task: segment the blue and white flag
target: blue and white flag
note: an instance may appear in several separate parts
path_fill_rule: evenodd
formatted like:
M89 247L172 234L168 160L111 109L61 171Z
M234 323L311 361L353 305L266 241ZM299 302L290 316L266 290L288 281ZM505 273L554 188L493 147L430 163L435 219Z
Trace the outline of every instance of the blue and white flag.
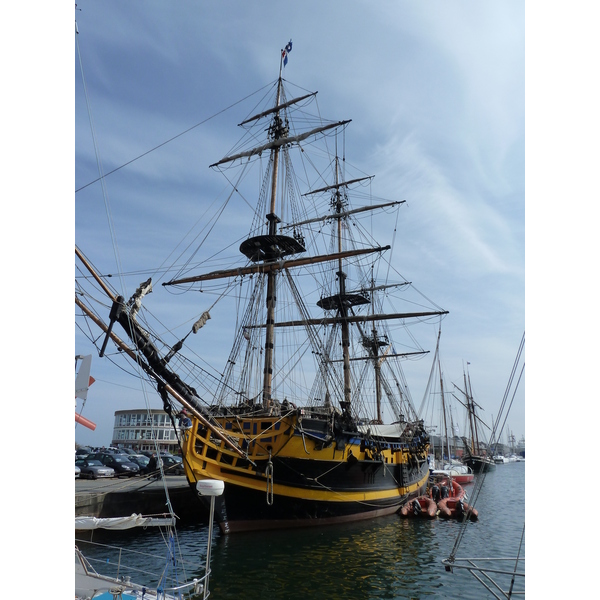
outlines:
M282 51L283 64L285 68L286 64L287 66L288 59L288 55L292 50L292 41L291 39Z

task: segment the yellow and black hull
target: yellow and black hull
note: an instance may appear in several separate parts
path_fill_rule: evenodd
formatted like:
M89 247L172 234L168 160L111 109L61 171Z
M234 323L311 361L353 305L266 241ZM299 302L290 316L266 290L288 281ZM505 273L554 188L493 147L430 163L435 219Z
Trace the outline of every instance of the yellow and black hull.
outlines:
M184 449L186 473L191 484L206 478L223 480L226 486L222 497L217 497L215 515L223 533L289 527L301 527L373 518L394 513L407 502L423 493L428 479L428 442L403 443L398 439L374 439L356 431L352 432L338 431L334 436L328 435L318 421L303 420L296 412L283 417L221 418L215 419L227 440L246 454L247 458L241 456L230 445L194 420L193 425L184 435Z

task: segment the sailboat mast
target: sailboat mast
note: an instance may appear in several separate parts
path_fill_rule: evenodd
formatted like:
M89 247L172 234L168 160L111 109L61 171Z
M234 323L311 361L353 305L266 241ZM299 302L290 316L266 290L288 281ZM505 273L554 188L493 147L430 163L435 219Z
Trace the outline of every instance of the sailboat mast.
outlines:
M267 314L266 323L263 389L262 401L264 410L268 410L271 402L272 392L274 339L275 306L276 302L276 273L272 271L267 273L267 295L266 300ZM273 147L273 168L271 184L271 192L270 211L267 217L269 224L269 235L274 237L277 233L277 226L279 219L276 215L276 200L280 145ZM271 135L276 141L287 134L287 130L283 125L279 110L276 110L271 127ZM276 100L276 107L280 106L282 82L281 71L281 65Z
M463 370L463 376L465 388L465 394L467 405L467 409L469 420L469 425L471 436L471 454L475 455L475 433L474 428L473 407L470 398L469 393L469 389L467 385L466 373Z
M448 433L447 420L445 402L443 380L439 357L438 353L438 368L440 379L440 386L442 405L443 416L444 428L448 458L449 464L451 461L451 457L449 440ZM443 459L443 452L442 457Z
M475 405L473 397L470 379L470 375L467 368L468 388L466 388L468 392L468 397L472 408L473 420L473 424L475 435L475 441L477 450L477 454L479 454L480 450L478 435L477 425L475 411ZM467 384L465 381L465 387Z
M455 441L455 437L456 433L454 424L453 421L452 412L450 409L450 424L451 436L453 441L452 445L454 446L456 453Z

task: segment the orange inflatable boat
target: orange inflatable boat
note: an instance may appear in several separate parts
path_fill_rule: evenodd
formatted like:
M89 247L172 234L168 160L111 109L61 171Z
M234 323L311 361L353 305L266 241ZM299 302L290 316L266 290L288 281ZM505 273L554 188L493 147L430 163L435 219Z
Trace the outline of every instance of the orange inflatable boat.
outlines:
M464 520L465 516L474 522L478 520L478 511L459 498L448 497L441 500L437 503L440 518Z
M420 496L405 504L400 510L400 516L407 517L436 518L438 508L434 500L428 496Z

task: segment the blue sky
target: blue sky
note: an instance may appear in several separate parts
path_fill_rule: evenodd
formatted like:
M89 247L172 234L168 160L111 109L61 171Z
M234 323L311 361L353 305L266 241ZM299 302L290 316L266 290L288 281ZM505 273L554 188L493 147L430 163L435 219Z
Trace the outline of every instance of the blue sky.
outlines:
M77 56L75 64L75 186L78 190L99 176L88 110L90 105L97 150L105 174L200 123L198 127L105 178L78 191L75 196L75 237L80 248L106 273L129 272L161 265L219 190L208 166L226 153L238 136L236 114L216 114L270 82L277 76L280 49L291 38L294 47L284 74L287 80L319 94L319 108L325 117L353 120L346 134L346 154L363 172L374 175L373 192L382 198L407 200L394 253L400 272L450 314L444 321L441 346L445 377L460 383L465 362L469 362L474 394L488 424L498 412L525 326L525 112L524 7L522 2L399 2L261 3L261 11L251 2L162 2L127 3L79 1L76 15L87 97ZM145 407L146 398L136 380L98 358L89 341L76 330L76 354L95 354L91 369L96 380L82 414L99 425L94 433L78 425L76 442L107 445L111 438L114 409ZM507 423L517 438L525 434L524 384L520 386ZM165 308L166 325L178 320L177 299L158 287L148 301ZM424 392L429 367L423 360L413 375L407 366L406 375L417 405ZM134 277L124 282L128 298L139 281ZM420 340L427 348L434 349L433 331L430 340ZM156 394L150 394L151 406L161 406Z

